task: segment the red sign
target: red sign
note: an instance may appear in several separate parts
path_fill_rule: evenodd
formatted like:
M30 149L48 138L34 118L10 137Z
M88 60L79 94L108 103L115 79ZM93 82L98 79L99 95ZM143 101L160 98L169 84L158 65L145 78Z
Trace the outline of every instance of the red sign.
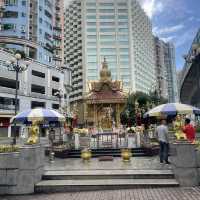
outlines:
M5 128L9 127L10 123L10 118L0 118L0 127L4 127Z

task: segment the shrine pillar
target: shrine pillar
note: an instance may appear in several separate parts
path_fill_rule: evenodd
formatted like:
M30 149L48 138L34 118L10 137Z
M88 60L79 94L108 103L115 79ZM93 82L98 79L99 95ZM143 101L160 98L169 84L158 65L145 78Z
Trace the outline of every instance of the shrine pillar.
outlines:
M120 123L120 105L118 104L116 104L116 111L117 109L116 114L116 126L119 127Z

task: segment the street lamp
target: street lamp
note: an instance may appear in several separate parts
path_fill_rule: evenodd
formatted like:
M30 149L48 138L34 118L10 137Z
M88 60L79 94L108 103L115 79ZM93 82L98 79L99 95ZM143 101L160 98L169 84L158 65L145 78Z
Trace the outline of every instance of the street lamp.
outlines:
M7 67L9 71L12 71L16 73L16 77L15 84L16 85L15 92L15 115L17 114L18 104L17 97L18 99L18 91L19 83L18 85L19 77L19 73L21 73L26 70L27 70L29 63L30 62L26 61L22 64L19 63L19 62L21 59L21 54L17 53L16 55L15 53L15 57L11 59L12 60L6 62ZM14 131L13 144L16 144L16 123L14 123Z
M59 111L62 112L61 107L62 100L63 96L63 92L62 89L59 89L58 91L53 94L58 98L59 98Z
M58 91L54 93L55 97L56 95L58 99L59 97L59 110L61 114L62 112L62 108L61 105L62 107L61 103L63 102L61 102L64 95L63 96L63 92L62 89L59 89ZM60 127L59 141L61 141L62 140L61 135L62 135L61 132L61 124L60 126L59 129Z

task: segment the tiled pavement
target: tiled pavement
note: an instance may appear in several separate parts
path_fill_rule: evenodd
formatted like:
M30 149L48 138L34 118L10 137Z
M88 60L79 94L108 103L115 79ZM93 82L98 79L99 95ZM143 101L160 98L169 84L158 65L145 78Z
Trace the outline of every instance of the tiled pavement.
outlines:
M36 195L4 197L0 197L1 200L200 200L200 187L195 187L193 188L171 188L141 189L124 190L110 191L87 192L67 193L61 193Z

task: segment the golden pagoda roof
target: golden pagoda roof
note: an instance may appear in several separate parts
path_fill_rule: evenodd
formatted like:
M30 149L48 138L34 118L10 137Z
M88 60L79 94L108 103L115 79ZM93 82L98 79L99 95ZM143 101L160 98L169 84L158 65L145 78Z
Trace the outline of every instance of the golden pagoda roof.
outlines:
M85 98L87 102L92 104L97 103L123 103L125 102L127 98L127 94L123 92L123 88L122 81L117 80L113 81L112 80L111 76L111 72L108 68L108 65L105 58L102 64L102 68L100 72L100 80L98 81L93 81L89 82L89 92L87 96Z
M108 68L108 65L106 61L106 58L104 58L104 62L102 64L102 68L100 72L100 81L105 82L113 80L111 78L111 72Z

